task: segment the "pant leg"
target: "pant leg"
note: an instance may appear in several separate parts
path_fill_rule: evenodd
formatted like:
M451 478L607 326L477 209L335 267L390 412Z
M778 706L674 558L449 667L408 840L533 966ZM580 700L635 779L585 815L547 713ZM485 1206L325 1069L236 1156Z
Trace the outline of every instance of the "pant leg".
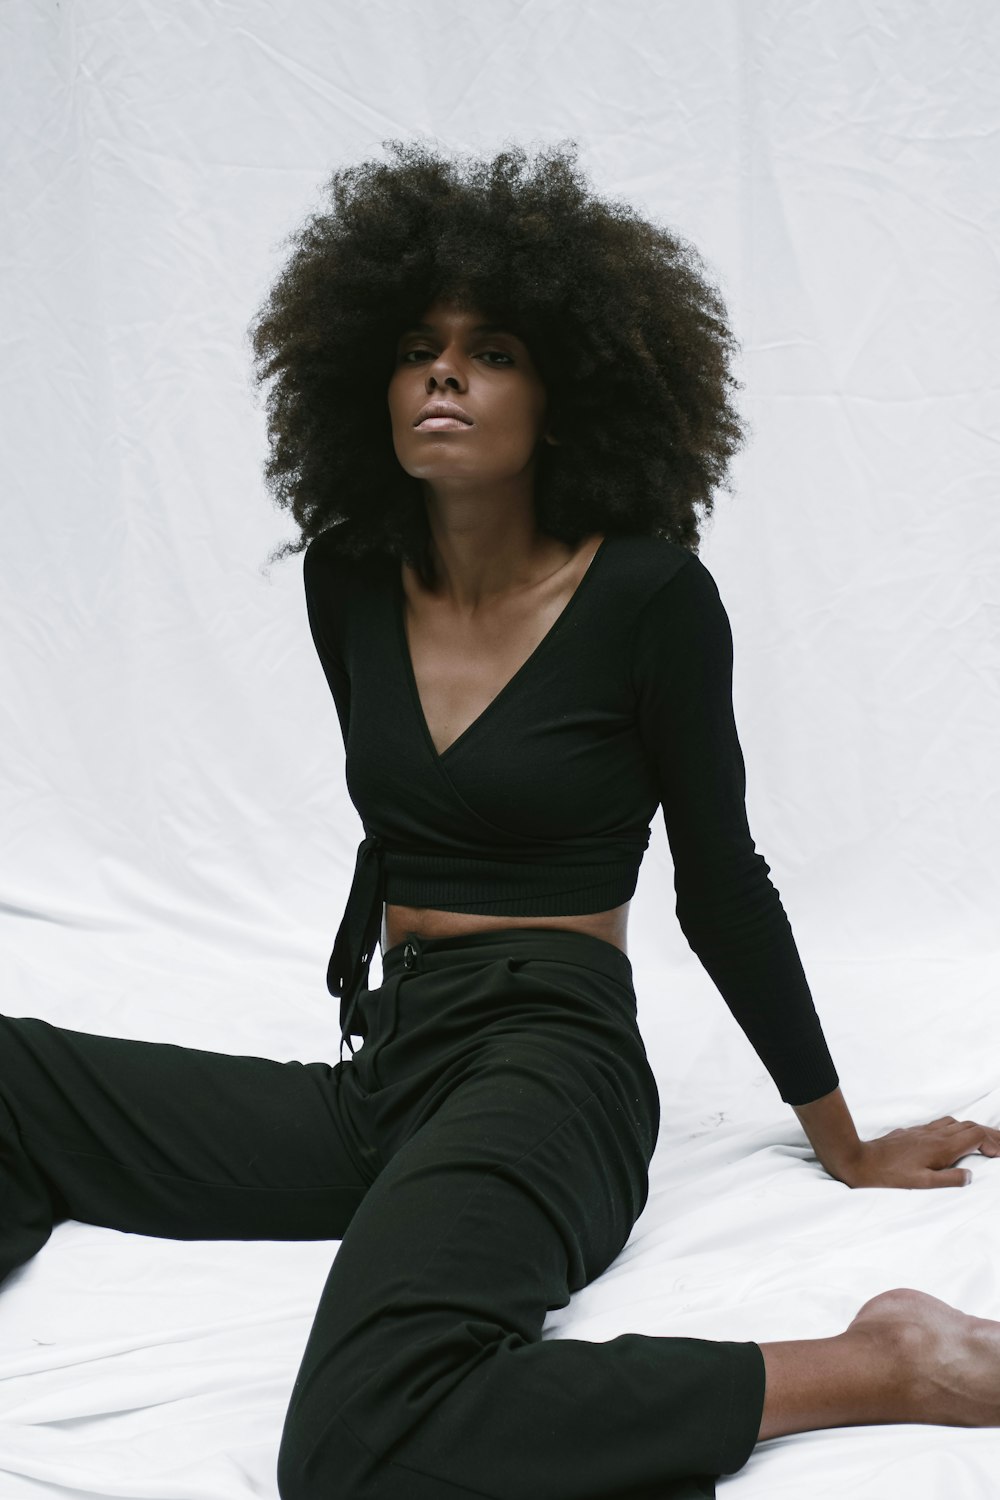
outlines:
M136 1233L176 1239L340 1239L377 1170L365 1133L363 1092L357 1089L351 1063L286 1062L78 1032L37 1019L0 1017L0 1279L43 1246L56 1222L69 1218Z
M371 1068L384 1098L383 1143L390 1118L402 1139L358 1210L328 1277L293 1393L279 1455L278 1480L283 1500L376 1500L652 1500L714 1494L714 1476L744 1465L756 1441L765 1392L763 1359L758 1345L630 1334L603 1343L541 1337L545 1314L604 1270L620 1251L646 1198L648 1162L655 1136L648 1065L623 993L583 966L500 957L474 971L464 962L401 979L391 949L378 1005L394 1014L376 1014ZM408 1096L415 1128L406 1137L403 1121Z

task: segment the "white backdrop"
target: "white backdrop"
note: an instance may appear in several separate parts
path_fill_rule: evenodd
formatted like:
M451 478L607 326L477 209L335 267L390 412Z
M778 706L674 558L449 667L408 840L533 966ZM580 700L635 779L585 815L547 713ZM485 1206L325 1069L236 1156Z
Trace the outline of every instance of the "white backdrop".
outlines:
M753 432L701 549L731 615L751 827L788 911L849 1102L864 1135L950 1113L1000 1124L999 886L1000 626L1000 295L1000 13L991 0L486 1L458 6L219 0L5 0L0 9L2 574L2 1008L74 1028L282 1058L336 1056L336 1009L323 982L362 827L345 793L339 727L306 625L299 557L263 569L269 549L294 532L263 490L264 416L249 379L248 323L328 173L402 136L478 154L575 138L593 186L692 238L716 273L742 345L743 404ZM629 938L643 1025L665 1099L651 1203L622 1262L550 1322L549 1334L604 1338L629 1329L763 1340L834 1334L876 1290L909 1284L998 1319L999 1165L974 1156L969 1191L852 1193L827 1176L675 926L670 856L659 819L634 903ZM0 1495L271 1496L280 1419L334 1245L178 1244L67 1223L0 1293L0 1357L12 1396L0 1417ZM762 1445L720 1496L987 1497L1000 1435L918 1427L803 1434Z

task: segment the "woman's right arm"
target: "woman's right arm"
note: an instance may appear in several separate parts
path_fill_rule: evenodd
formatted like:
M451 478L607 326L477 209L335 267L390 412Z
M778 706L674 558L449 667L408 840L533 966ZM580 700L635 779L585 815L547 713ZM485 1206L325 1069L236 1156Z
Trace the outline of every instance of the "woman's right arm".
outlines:
M350 707L350 681L339 645L340 635L338 620L343 600L343 583L335 560L323 544L323 533L310 543L303 556L303 577L308 620L315 647L334 700L345 745L347 741Z

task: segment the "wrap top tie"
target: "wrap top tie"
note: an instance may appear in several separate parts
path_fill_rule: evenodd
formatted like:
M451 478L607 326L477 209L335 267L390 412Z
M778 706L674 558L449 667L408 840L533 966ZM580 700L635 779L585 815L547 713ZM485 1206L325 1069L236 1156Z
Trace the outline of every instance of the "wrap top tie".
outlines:
M353 879L342 920L336 935L327 970L327 989L340 1000L341 1051L345 1043L353 1055L355 1049L351 1042L351 1027L360 995L367 987L369 968L380 934L385 882L382 839L370 833L361 842L358 848Z

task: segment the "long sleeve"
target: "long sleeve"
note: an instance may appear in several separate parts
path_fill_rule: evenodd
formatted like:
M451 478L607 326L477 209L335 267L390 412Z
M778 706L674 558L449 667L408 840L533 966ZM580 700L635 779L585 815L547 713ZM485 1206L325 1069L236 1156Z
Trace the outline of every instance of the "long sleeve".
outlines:
M327 986L331 994L340 998L341 1041L353 1052L352 1027L360 991L367 987L368 969L378 941L384 897L384 874L381 839L367 832L358 849L355 869L344 913L335 938L327 969ZM338 572L337 561L321 533L306 549L303 562L303 576L308 620L315 647L335 703L346 751L350 718L351 684L341 648L342 631L338 624L344 600L343 574Z
M763 856L757 852L747 823L745 768L734 717L732 694L733 644L730 623L713 577L695 555L642 607L634 639L634 681L642 741L654 768L675 874L676 913L682 932L770 1074L785 1103L805 1104L834 1090L839 1081L810 992L791 928Z
M347 741L350 712L350 680L339 649L336 616L340 595L335 570L327 548L323 549L323 533L307 547L303 557L303 576L308 622L318 656L333 697L345 745Z

